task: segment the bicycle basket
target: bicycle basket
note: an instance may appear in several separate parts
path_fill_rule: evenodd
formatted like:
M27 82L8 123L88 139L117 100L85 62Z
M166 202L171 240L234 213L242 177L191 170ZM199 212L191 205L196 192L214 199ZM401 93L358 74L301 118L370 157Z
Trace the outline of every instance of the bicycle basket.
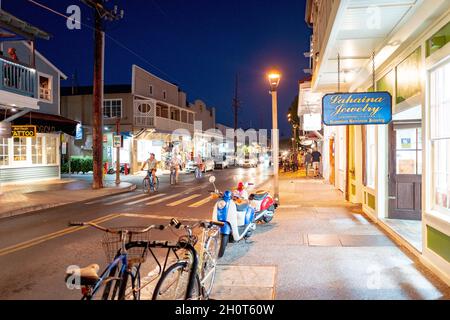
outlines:
M113 261L114 259L122 248L121 234L117 234L113 233L105 232L103 236L102 243L103 248L108 262ZM125 244L132 242L137 241L150 241L150 234L151 230L144 233L136 233L132 231L136 231L141 230L147 227L122 227L120 228L110 228L111 231L127 230L128 232L125 237ZM132 247L127 250L128 260L139 260L140 262L144 262L148 251L145 247Z

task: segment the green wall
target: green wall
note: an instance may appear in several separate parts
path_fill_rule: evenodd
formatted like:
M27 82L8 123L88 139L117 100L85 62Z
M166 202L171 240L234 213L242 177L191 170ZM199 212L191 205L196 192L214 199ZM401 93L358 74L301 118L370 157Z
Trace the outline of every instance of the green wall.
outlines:
M427 247L433 251L444 259L448 262L450 262L450 237L447 235L427 225Z

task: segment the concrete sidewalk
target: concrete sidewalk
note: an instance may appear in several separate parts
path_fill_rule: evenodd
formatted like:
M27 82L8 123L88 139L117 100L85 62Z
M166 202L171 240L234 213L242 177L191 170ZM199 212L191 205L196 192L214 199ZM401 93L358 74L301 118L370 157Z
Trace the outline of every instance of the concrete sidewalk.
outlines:
M397 245L363 215L359 207L347 203L340 192L320 180L291 178L289 174L282 174L280 184L280 198L281 204L272 223L265 225L258 225L250 243L241 242L229 245L224 257L220 261L217 278L212 297L218 299L249 300L254 299L291 299L295 300L312 299L450 299L450 289L404 250Z
M105 188L100 190L92 190L90 181L83 181L72 179L56 179L43 182L23 183L0 185L0 219L50 208L78 202L131 191L135 189L136 185L126 182L116 185L112 182L105 182Z

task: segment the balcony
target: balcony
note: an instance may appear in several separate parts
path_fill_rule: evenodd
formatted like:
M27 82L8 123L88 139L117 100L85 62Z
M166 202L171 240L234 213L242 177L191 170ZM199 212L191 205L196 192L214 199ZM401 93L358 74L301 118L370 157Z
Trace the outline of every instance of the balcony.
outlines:
M35 69L26 66L1 58L0 59L0 90L6 91L23 96L34 98L36 98L36 90L37 74Z

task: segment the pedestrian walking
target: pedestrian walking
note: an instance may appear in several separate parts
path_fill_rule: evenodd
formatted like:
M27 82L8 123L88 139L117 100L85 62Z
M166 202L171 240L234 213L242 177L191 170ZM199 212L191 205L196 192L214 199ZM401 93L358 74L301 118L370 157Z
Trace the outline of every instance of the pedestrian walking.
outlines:
M308 150L305 155L305 161L306 175L308 178L309 174L309 170L312 165L312 157L311 150Z
M321 157L322 157L320 152L316 149L315 150L311 155L312 155L312 160L314 173L314 177L320 177L320 169Z

